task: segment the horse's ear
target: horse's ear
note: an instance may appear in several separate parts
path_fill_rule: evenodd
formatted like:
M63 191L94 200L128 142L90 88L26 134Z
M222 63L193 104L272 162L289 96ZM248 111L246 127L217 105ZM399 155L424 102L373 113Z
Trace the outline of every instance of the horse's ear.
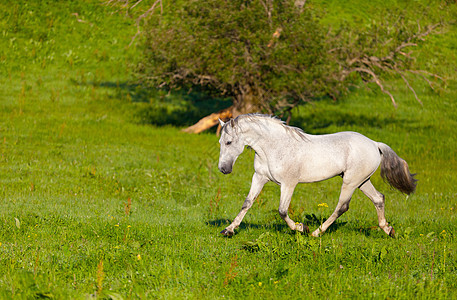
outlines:
M232 128L235 126L234 119L230 119L230 123Z
M220 118L218 119L221 127L223 127L225 124Z

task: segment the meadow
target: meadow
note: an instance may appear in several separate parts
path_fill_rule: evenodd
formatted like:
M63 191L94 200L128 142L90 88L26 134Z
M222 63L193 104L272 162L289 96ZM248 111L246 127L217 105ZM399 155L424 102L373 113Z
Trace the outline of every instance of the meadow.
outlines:
M349 210L320 239L291 232L278 215L279 187L268 183L232 239L218 234L236 216L250 187L254 153L247 148L230 175L223 175L217 168L219 150L218 139L214 132L192 135L181 132L182 127L198 118L199 107L211 110L197 95L146 91L135 82L134 68L143 55L140 42L127 47L136 31L134 20L96 1L54 2L24 1L2 1L0 7L0 186L0 298L109 299L205 299L298 298L451 299L457 297L457 156L457 92L456 69L457 32L455 25L422 48L418 59L447 78L446 83L434 92L422 80L414 82L423 106L418 103L407 87L393 79L389 86L397 97L398 109L392 106L389 99L375 87L356 89L339 101L324 100L298 107L291 122L313 135L347 130L356 131L389 145L406 161L419 180L416 193L408 197L384 184L377 172L371 180L386 197L386 217L396 231L396 238L389 238L378 228L375 207L359 190L355 193ZM300 185L295 191L290 209L291 218L306 224L313 230L330 215L337 203L342 178L334 178L325 182ZM175 114L180 107L187 107L192 113L182 112Z

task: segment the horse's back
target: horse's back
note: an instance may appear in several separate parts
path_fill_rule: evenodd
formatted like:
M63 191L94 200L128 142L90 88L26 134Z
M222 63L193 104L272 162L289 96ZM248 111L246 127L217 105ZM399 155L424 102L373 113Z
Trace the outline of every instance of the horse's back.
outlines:
M376 170L380 163L381 158L379 152L378 147L376 142L361 134L356 132L348 132L350 131L331 134L310 136L309 142L305 142L303 149L304 157L304 164L302 168L303 181L316 181L323 180L338 175L349 175L372 173Z
M359 161L370 160L375 160L380 159L379 151L378 147L378 143L361 134L356 132L347 131L327 135L317 136L316 140L320 140L320 144L323 149L328 147L332 149L332 153L338 152L337 156L343 156L347 160Z

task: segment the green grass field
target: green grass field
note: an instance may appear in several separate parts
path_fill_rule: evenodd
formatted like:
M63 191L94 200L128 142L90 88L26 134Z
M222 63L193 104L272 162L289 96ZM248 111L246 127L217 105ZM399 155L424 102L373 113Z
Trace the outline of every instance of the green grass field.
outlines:
M377 87L357 89L339 102L323 101L300 107L291 123L314 135L351 129L388 144L407 161L419 180L416 194L406 197L383 182L377 172L371 181L386 197L386 215L398 234L396 239L389 238L377 228L376 209L360 191L355 193L349 210L319 239L292 233L278 215L279 188L271 183L267 185L233 238L224 238L218 233L236 216L250 187L254 154L249 149L240 157L231 175L223 175L217 170L218 138L214 133L191 135L180 132L181 127L149 125L157 115L151 109L171 104L178 107L192 104L192 97L144 91L134 84L134 66L141 58L141 47L127 47L135 30L134 21L95 1L65 2L5 1L0 4L0 257L0 299L52 298L56 299L81 298L249 299L306 298L451 299L457 297L457 157L457 101L456 64L457 32L454 26L445 34L433 38L419 56L425 66L430 65L448 78L447 85L435 94L425 82L415 82L423 107L402 83L392 81L390 85L399 105L396 110ZM290 211L292 219L306 223L313 230L330 215L337 203L341 179L336 178L320 183L301 185L295 191ZM172 120L172 123L188 124L189 120ZM191 121L199 116L193 109Z

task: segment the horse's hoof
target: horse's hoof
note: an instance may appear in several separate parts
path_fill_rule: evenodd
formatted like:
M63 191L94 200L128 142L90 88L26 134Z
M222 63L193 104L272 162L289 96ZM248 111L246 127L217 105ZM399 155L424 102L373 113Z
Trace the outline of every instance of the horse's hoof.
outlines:
M301 227L297 230L299 231L303 234L309 234L310 230L309 227L302 223L299 223L298 226Z
M314 237L319 237L321 234L320 230L318 229L314 231L311 235Z
M393 227L391 227L391 230L389 234L390 237L395 238L395 231Z
M232 231L230 231L226 229L225 229L220 232L220 233L225 236L229 236L227 237L233 236L234 232Z

